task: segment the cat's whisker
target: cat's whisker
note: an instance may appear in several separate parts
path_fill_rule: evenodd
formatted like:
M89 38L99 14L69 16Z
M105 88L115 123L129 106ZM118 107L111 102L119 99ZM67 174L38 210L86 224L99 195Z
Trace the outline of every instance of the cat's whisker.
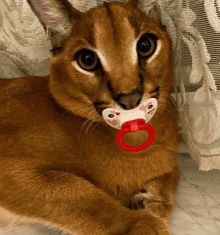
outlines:
M94 125L95 121L91 120L90 121L88 124L88 126L85 132L84 131L82 138L81 136L81 141L84 142L84 141L87 136L88 129L92 126L93 123Z
M83 124L80 129L79 136L78 138L80 139L83 138L84 132L83 134L83 129L89 122L90 124L90 120L88 118Z
M76 111L80 111L78 110L83 109L91 107L92 109L93 105L91 104L87 104L85 105L73 110L75 112Z
M91 120L84 134L85 135L86 135L90 127L92 127L93 124L97 122L95 120Z
M85 122L86 123L89 125L86 130L84 134L83 132L84 136L83 134L81 137L82 131L81 129L80 132L78 139L80 140L80 143L84 143L84 138L88 135L86 135L89 129L90 128L91 128L93 124L95 124L92 130L91 129L91 134L93 131L99 123L100 122L94 121L96 120L87 119L84 123L83 125L85 126ZM102 119L97 113L93 113L89 118L94 117L96 116L100 118L100 120ZM80 148L80 152L82 153L83 149L84 148ZM82 127L81 128L82 130Z
M170 113L171 114L173 114L169 108L167 108L167 106L165 104L161 103L158 105L159 110L161 107L161 109L166 111Z
M86 124L88 124L92 121L94 121L90 119L93 117L95 117L93 116L97 114L93 112L83 124L80 129L79 138L80 139L81 137L83 141L84 136L83 135L81 136L83 129L84 128ZM93 107L89 110L88 110L87 114L92 111L96 109ZM85 133L84 134L85 136Z
M94 112L92 112L92 113L83 124L81 127L82 130L84 126L90 121L92 120L90 119L94 114ZM84 114L90 114L88 113L94 110L94 107L93 107L88 110L87 111L89 112L85 113L84 111Z
M99 121L101 121L102 120L102 117L101 118L99 114L96 114L97 120L93 122L92 126L95 123L94 127L92 129L90 133L92 133L98 124L99 124ZM95 122L96 122L96 123Z
M175 104L170 100L172 99L168 99L166 102L167 105L171 107L169 108L175 109Z
M91 122L92 124L98 121L94 120L90 119L92 118L93 118L97 116L97 114L95 112L94 114L90 116L90 118L89 122L90 121L88 125L89 125L89 127L88 126L85 132L85 134L88 130L88 129L90 126Z

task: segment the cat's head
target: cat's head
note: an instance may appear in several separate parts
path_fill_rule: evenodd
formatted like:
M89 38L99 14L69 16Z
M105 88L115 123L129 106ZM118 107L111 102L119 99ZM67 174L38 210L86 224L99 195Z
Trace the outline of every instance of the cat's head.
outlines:
M27 0L43 25L51 42L53 48L50 69L50 89L57 101L68 110L73 113L93 120L102 121L101 113L103 109L108 108L131 109L136 107L142 102L152 97L157 97L158 101L158 113L161 105L161 110L168 97L170 89L173 83L173 70L171 40L165 28L161 23L159 7L155 1L150 0L145 3L140 4L137 0L128 0L124 3L120 2L105 3L86 12L81 12L73 7L67 0Z

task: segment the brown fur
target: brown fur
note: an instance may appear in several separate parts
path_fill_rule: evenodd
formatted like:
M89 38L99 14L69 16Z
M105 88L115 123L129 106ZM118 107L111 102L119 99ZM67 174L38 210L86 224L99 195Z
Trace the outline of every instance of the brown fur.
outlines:
M166 235L170 234L166 220L170 215L173 205L173 195L179 176L179 169L177 161L178 129L175 109L170 105L169 94L173 83L171 41L165 29L146 15L135 5L120 3L112 3L107 6L100 6L82 14L77 24L73 24L72 32L64 44L63 51L52 57L49 77L29 77L10 80L0 79L0 86L0 206L14 214L27 218L58 226L72 233L91 235L145 235ZM129 93L136 87L142 87L144 91L144 99L150 98L152 90L157 86L161 86L158 110L149 123L156 129L156 137L152 145L143 151L135 153L125 151L118 146L115 139L117 130L105 124L102 117L94 110L92 102L99 101L110 102L100 107L114 107L112 93L108 90L107 81L110 81L115 93L120 92ZM152 30L162 42L160 53L148 64L142 60L142 69L136 64L131 64L128 46L142 32L151 32ZM107 60L109 71L104 75L99 71L94 72L94 77L76 70L72 63L74 54L79 47L93 47L102 52ZM140 188L147 188L147 193L145 199L146 209L131 210L125 206L125 201L139 192ZM145 133L137 132L128 135L126 141L135 144L146 138ZM90 119L98 123L95 128L86 129L85 121ZM143 79L143 85L139 81L140 73ZM109 7L110 13L106 12Z

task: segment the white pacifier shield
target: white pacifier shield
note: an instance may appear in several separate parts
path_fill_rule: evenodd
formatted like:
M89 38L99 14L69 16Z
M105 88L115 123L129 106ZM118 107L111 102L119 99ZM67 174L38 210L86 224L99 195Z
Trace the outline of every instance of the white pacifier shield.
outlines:
M103 110L102 115L107 124L117 129L121 129L122 124L125 122L137 119L144 119L146 124L148 122L149 122L151 118L152 118L156 111L158 103L156 98L151 98L144 102L134 109L128 110L119 110L111 108L106 108L108 109Z

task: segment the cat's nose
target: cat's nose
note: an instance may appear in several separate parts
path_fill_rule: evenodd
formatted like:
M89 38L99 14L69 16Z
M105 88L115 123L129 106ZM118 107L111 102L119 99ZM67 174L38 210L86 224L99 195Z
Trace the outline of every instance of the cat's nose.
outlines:
M141 101L142 96L141 94L137 92L138 93L131 94L127 94L123 95L121 94L116 98L117 102L123 109L127 110L136 108L140 103Z

